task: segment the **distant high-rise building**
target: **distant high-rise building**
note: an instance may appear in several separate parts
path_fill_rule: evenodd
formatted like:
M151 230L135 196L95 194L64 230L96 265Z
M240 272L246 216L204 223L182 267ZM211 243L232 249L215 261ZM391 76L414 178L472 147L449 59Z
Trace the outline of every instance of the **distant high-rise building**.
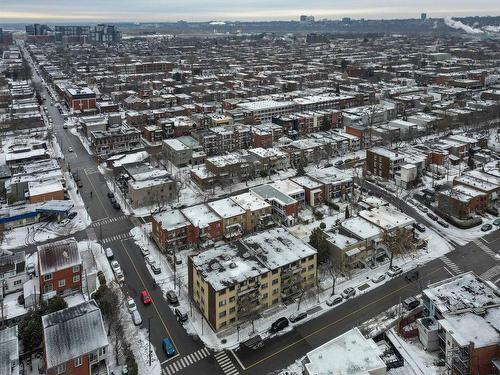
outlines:
M68 26L55 26L56 38L59 41L74 41L78 40L82 42L113 42L121 40L121 32L117 30L115 25L100 24L92 27L90 26L76 26L72 25Z
M27 35L38 36L47 35L52 31L48 25L44 24L30 24L32 25L28 25L25 27Z
M315 20L314 16L301 15L300 18L300 22L305 23L311 23L315 22Z
M342 17L342 22L345 23L351 23L351 18L349 17L344 17L343 19Z
M427 14L425 13L421 13L421 20L424 21L427 19Z

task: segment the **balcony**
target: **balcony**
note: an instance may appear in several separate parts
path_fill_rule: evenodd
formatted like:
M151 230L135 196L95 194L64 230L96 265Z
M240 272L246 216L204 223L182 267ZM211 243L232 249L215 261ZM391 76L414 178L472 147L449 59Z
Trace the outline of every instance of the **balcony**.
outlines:
M109 375L109 370L105 359L101 359L99 362L91 364L90 375Z

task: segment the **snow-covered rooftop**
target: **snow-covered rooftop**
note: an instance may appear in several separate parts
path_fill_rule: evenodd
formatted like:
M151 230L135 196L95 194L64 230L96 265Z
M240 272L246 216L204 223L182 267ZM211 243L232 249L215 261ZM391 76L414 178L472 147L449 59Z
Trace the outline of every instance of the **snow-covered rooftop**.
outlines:
M156 221L160 222L162 228L169 231L177 229L185 226L189 224L189 222L180 210L175 209L175 210L164 211L158 213L153 216Z
M245 214L246 211L243 208L230 198L226 198L215 201L207 203L209 207L220 216L225 219L236 216Z
M479 308L495 304L500 304L500 296L497 291L490 287L487 283L480 279L471 271L430 285L423 292L441 313L449 312L471 308Z
M189 221L196 227L201 228L205 228L211 223L221 220L221 217L213 211L205 204L200 204L195 206L194 206L183 209L182 212Z
M380 349L372 339L366 339L361 333L358 328L354 328L307 353L307 360L310 362L305 364L308 373L316 375L328 375L332 374L345 375L364 375L374 373L380 373L376 370L386 370L386 365L380 357L382 353Z
M350 218L342 222L341 225L344 229L358 238L364 240L370 239L381 235L382 231L381 229L369 221L360 216Z
M358 215L363 218L380 228L384 230L390 230L405 227L414 223L414 219L408 216L402 212L393 207L387 206L381 206L381 207L370 209L372 210L364 210L360 211Z
M257 195L251 192L247 192L236 196L231 197L232 200L240 206L246 211L255 211L271 207L271 205Z

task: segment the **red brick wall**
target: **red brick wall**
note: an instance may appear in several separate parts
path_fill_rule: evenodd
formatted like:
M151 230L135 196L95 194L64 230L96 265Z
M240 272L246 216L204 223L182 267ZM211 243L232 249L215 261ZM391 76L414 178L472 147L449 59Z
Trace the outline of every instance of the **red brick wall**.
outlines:
M70 107L75 110L79 110L90 109L96 108L96 102L95 98L91 99L81 99L71 100L71 102Z
M210 237L210 239L219 239L223 237L223 220L219 220L209 224L209 228L208 230Z
M346 126L346 128L345 129L347 134L350 134L356 136L360 138L363 138L363 132L361 130L353 128Z
M491 374L491 363L492 359L500 357L500 347L497 345L490 346L476 349L471 347L470 354L470 375L486 375Z
M57 271L52 274L52 279L45 281L43 276L39 277L40 283L40 290L43 294L45 291L45 286L48 284L52 284L52 290L57 292L58 294L62 294L66 290L78 289L81 290L81 285L82 279L81 275L82 271L82 266L80 265L78 272L73 273L72 267ZM73 276L77 275L79 276L79 282L73 282ZM63 287L59 287L59 281L65 279L65 284Z
M298 202L294 203L293 203L286 206L285 210L286 214L292 216L296 216L296 215L298 211Z
M82 365L81 365L77 367L74 366L74 360L69 360L71 361L66 362L66 371L62 374L67 375L86 375L90 374L90 368L89 355L87 354L83 356L82 357ZM47 375L57 375L57 368L47 369Z

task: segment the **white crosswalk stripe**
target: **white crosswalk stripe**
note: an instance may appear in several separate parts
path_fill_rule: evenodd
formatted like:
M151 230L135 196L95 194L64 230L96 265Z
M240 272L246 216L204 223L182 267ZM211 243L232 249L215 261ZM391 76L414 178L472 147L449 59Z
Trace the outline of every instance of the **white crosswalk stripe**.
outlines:
M215 354L215 356L216 360L223 371L225 375L234 375L239 374L239 372L235 367L227 355L226 351L222 351Z
M115 241L122 240L128 238L130 238L130 235L127 233L123 233L116 235L105 238L102 239L102 244L104 244Z
M195 352L189 354L176 360L176 361L166 365L162 371L163 375L172 375L193 364L201 360L210 355L210 351L205 347Z
M474 239L474 241L472 241L488 255L493 258L496 259L496 253L492 250L483 242L479 239Z
M91 227L96 228L100 226L123 220L129 218L125 215L121 215L113 218L108 218L97 221L92 223L91 226Z
M445 263L448 268L456 274L458 274L462 272L460 268L452 261L446 256L445 255L440 258L444 263Z
M500 274L500 265L496 265L483 273L480 277L485 280L492 280L492 279Z

